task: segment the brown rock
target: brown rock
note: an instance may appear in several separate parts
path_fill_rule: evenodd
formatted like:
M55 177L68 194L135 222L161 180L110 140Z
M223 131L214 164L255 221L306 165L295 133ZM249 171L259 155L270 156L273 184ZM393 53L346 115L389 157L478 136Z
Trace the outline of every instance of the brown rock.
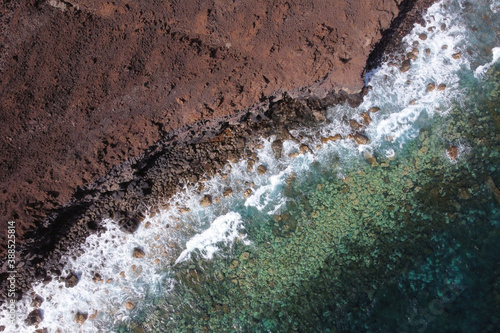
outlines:
M454 146L450 146L447 150L447 155L453 160L455 160L458 156L459 150L458 152L458 147Z
M224 197L227 197L233 194L233 190L230 188L225 188L223 194Z
M267 169L268 168L263 165L259 165L257 169L258 174L261 175L262 175L268 171Z
M362 128L362 125L357 122L356 120L352 119L350 119L349 122L350 127L355 130L358 130Z
M246 198L250 196L252 194L252 190L250 189L246 189L244 193L244 197Z
M65 284L66 288L71 288L77 285L79 281L79 279L75 272L70 272L70 273L65 279Z
M87 318L90 320L92 320L96 318L98 314L98 311L97 310L93 310L95 311Z
M39 309L35 309L29 313L26 320L25 321L28 326L37 325L43 321L42 311Z
M359 133L357 133L354 135L354 139L357 144L360 145L368 144L369 143L369 139L365 136Z
M103 280L100 274L99 273L95 273L93 277L93 282L97 283L99 282L103 282Z
M134 303L130 302L132 301L127 301L125 304L125 306L127 310L131 310L135 307Z
M380 108L378 107L373 107L369 109L368 112L375 113L380 111Z
M364 112L362 115L363 120L363 124L367 126L371 123L372 120L368 112Z
M413 60L417 60L418 58L416 54L412 52L408 52L410 53L407 53L407 58Z
M212 203L212 196L207 194L207 195L204 196L200 202L202 206L203 207L207 207L211 205Z
M31 303L31 306L36 308L40 307L43 302L44 301L42 297L38 295L36 295L33 299Z
M367 153L366 152L365 157L369 163L373 166L377 166L378 164L377 160L376 160L375 156L369 153Z
M460 52L456 52L458 53L454 53L452 56L453 59L460 59L462 55L462 53Z
M324 138L321 138L321 141L323 144L328 142L330 141L334 141L334 142L342 139L342 136L340 134L336 134L333 136L328 137Z
M431 50L428 48L427 47L424 51L427 56L431 54Z
M282 147L283 143L282 140L274 140L271 146L275 157L277 159L281 158L283 146Z
M447 85L446 87L446 84L439 84L437 88L438 91L442 91L446 89Z
M305 144L302 144L299 146L299 150L301 154L304 154L308 152L312 153L311 149Z
M426 40L428 38L427 35L428 34L422 33L418 35L419 39L424 40Z
M409 59L405 60L404 60L401 65L399 69L403 73L407 72L411 67L411 64Z
M134 258L143 258L145 256L145 252L140 248L137 247L133 249L133 254L132 254Z
M88 314L86 313L77 312L75 316L75 321L80 325L84 324L84 323L87 319L88 318Z
M430 83L427 85L426 92L428 92L433 91L436 87L434 83Z

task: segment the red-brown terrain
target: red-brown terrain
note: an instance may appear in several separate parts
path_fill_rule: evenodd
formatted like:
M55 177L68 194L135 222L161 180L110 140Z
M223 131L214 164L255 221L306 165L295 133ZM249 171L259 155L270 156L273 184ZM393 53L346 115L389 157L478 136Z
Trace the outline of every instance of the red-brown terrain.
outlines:
M425 6L433 1L374 0L232 1L133 1L117 0L108 2L93 0L32 0L27 2L5 1L0 5L0 217L0 230L6 230L8 220L16 220L18 241L22 242L24 233L43 221L52 210L69 201L78 188L107 173L112 167L141 154L169 132L197 121L233 114L239 111L258 106L265 99L281 98L285 92L292 97L311 96L321 98L331 91L359 92L363 87L363 73L370 53L401 11ZM6 246L6 231L0 234L2 254Z

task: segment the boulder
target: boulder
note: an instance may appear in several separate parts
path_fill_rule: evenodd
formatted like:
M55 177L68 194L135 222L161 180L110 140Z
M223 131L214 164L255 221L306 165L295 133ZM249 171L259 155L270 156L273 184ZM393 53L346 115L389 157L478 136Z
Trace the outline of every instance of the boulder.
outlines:
M77 312L75 316L75 321L80 325L84 324L84 323L87 319L88 318L88 314L86 313Z
M354 139L357 144L360 145L368 144L370 140L364 135L359 133L357 133L354 135Z
M65 279L65 285L67 288L71 288L77 285L79 281L79 279L75 272L70 272L70 273Z
M266 167L263 165L259 165L257 169L258 174L261 175L262 175L268 171L267 167Z
M411 64L409 59L405 60L404 60L401 65L399 69L402 73L404 73L408 71L411 67Z
M25 321L28 326L37 325L43 321L43 314L41 310L40 309L36 309L32 311L31 311Z
M211 195L207 194L208 195L204 195L204 196L200 202L200 203L202 206L203 207L207 207L211 205L213 200Z
M140 248L137 247L133 249L133 257L136 258L143 258L145 256L145 252Z

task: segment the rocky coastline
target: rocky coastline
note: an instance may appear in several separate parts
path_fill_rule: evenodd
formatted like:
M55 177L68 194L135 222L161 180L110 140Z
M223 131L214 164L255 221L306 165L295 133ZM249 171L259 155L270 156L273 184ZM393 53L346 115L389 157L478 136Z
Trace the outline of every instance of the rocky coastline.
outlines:
M116 157L120 163L113 165L108 159L107 166L97 173L98 177L87 181L80 179L80 184L58 199L54 194L54 204L39 215L33 213L31 225L23 234L18 249L17 269L20 273L17 283L19 297L28 290L34 281L48 281L51 275L60 276L65 263L60 260L65 253L77 253L88 235L103 230L98 221L108 217L115 219L126 232L133 232L141 221L145 210L161 206L168 198L187 184L193 184L219 171L227 162L251 157L260 137L277 136L275 154L280 154L280 141L288 139L300 140L291 136L290 131L301 126L313 127L325 120L326 108L334 104L347 102L354 106L361 102L364 92L361 74L398 50L400 40L421 17L421 12L435 1L427 0L407 1L395 1L397 15L386 23L377 43L360 60L362 65L345 71L344 75L359 75L354 84L338 81L325 83L326 75L294 88L281 81L282 88L269 91L257 89L258 102L251 98L237 107L228 105L224 113L211 112L167 126L161 125L154 135L144 143L135 145L135 152ZM0 303L6 300L6 273L1 273L0 278ZM66 6L65 11L77 10L75 5L70 7L69 2L55 2ZM363 136L362 128L354 129L353 136ZM117 147L111 140L106 146L110 152ZM0 266L4 271L6 261L2 259ZM147 133L148 125L140 130ZM66 195L71 199L61 202ZM238 93L227 91L228 96ZM401 62L408 59L394 59ZM108 153L103 160L110 158ZM35 206L31 210L38 211Z

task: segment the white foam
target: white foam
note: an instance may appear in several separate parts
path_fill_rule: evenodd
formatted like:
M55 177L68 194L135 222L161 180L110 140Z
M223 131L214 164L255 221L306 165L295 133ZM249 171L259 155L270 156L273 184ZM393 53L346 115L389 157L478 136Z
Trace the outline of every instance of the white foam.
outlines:
M491 50L492 52L492 61L486 64L477 67L474 73L477 79L478 78L479 78L485 74L500 58L500 47L495 47Z
M248 246L250 242L246 240L246 235L241 234L241 231L243 222L239 213L234 212L230 212L215 219L208 229L199 234L196 235L187 241L186 248L177 259L175 263L176 264L186 260L190 254L196 250L199 250L202 257L208 260L212 259L215 253L219 251L218 243L222 243L226 247L230 246L236 239L243 240Z

